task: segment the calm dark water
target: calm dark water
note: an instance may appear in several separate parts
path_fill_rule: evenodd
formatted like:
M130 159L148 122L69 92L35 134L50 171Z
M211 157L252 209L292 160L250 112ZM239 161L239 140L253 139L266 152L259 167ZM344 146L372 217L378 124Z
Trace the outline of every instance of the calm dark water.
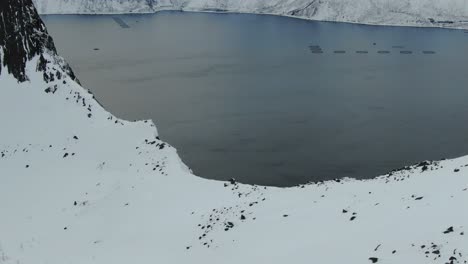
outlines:
M367 178L386 173L392 169L427 159L440 159L468 154L468 33L452 30L367 26L347 24L314 22L273 16L163 12L152 15L94 16L45 16L45 21L62 55L69 61L85 87L91 89L106 108L123 119L154 119L162 138L177 148L184 161L200 176L215 179L235 178L246 183L286 186L313 181L344 177Z

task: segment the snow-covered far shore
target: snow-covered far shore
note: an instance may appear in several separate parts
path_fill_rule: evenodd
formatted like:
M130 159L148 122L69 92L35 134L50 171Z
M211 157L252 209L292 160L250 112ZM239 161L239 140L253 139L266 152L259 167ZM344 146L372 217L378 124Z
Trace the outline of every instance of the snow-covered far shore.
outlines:
M156 127L151 121L130 122L118 119L99 105L94 96L82 87L64 61L56 52L52 41L29 0L3 0L0 7L0 52L0 240L0 264L73 263L125 264L132 263L296 263L324 263L331 264L354 263L448 263L459 264L468 262L468 156L437 162L422 162L371 180L346 179L303 185L291 188L275 188L209 180L194 176L179 158L175 149L158 138Z
M165 10L170 10L200 12L218 12L264 14L285 16L311 20L342 22L377 25L433 27L468 29L468 1L464 0L272 0L268 1L262 0L131 0L125 1L113 0L33 0L41 14L116 14L139 13L152 13Z

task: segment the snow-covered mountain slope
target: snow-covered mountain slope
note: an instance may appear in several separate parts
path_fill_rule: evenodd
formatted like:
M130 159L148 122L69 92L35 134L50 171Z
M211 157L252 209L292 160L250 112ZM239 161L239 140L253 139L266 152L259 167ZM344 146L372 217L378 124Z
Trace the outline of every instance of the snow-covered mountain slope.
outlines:
M425 162L372 180L360 181L348 179L281 189L206 180L194 176L180 160L175 149L158 139L156 129L151 121L129 122L117 119L98 104L90 93L81 87L62 58L57 55L52 41L29 0L3 0L0 4L0 121L0 264L73 263L274 263L457 263L467 263L468 256L468 157L438 162Z
M87 14L100 13L99 9L104 13L143 13L154 12L152 5L153 0L78 0L61 0L59 1L55 0L51 1L45 0L47 1L35 1L35 4L39 12L39 13L50 14L72 13Z
M219 12L233 12L267 14L290 16L307 19L385 25L421 26L459 28L468 28L468 1L464 0L34 0L39 12L45 14L97 14L130 13L141 13L154 12L162 10L204 11Z

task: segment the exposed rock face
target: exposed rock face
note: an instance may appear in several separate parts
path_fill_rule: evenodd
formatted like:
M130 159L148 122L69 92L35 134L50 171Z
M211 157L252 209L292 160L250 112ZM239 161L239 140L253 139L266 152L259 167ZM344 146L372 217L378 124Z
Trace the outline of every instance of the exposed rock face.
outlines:
M25 71L26 63L34 57L46 53L56 56L56 49L53 41L48 33L31 0L2 0L0 3L0 74L6 70L21 82L27 81L28 77ZM70 67L61 59L57 57L60 66L74 79L76 79ZM37 69L44 71L47 63L42 56Z

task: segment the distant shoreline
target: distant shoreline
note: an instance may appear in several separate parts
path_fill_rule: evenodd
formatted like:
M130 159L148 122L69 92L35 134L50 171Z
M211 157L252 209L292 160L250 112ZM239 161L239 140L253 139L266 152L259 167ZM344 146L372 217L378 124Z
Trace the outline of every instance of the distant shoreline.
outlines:
M90 16L99 15L137 15L156 14L160 12L178 12L201 13L230 14L238 14L261 15L284 17L318 22L341 23L371 26L402 27L427 28L449 29L456 30L468 30L468 20L464 21L450 21L445 23L441 23L419 22L421 23L414 22L400 23L379 23L365 22L341 20L320 20L308 17L274 13L264 13L244 11L234 11L218 9L205 9L201 10L193 9L163 9L165 8L152 11L144 12L145 11L131 12L92 12L94 13L82 12L44 13L40 13L41 16L47 15L92 15Z

